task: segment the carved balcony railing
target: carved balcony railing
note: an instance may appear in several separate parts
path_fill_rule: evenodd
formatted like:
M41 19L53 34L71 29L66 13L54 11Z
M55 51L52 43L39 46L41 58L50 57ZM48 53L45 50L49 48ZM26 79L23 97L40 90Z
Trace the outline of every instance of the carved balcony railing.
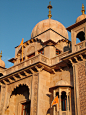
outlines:
M53 65L61 61L61 57L62 58L66 56L71 52L69 51L65 51L67 52L64 52L55 57L51 59L51 65Z
M69 54L69 51L67 51L63 53L58 55L59 56L53 57L55 58L50 59L41 54L39 54L28 59L24 61L9 68L4 71L4 75L7 75L11 73L19 70L20 69L22 69L26 67L34 64L38 62L41 62L49 66L55 65L56 64L60 62L62 60L60 59Z
M67 115L67 111L62 111L62 115Z
M27 66L29 66L38 62L41 62L45 64L50 65L50 60L48 58L41 54L38 55L33 57L20 63L13 66L5 70L4 75L6 75L18 70L23 68Z
M76 51L78 51L84 48L86 48L86 40L83 41L75 45L76 47Z

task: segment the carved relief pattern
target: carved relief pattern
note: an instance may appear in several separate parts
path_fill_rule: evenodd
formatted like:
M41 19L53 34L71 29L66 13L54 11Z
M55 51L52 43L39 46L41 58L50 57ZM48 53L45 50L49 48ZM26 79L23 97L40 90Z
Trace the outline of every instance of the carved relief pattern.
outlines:
M41 57L41 60L46 63L47 63L47 59L45 57Z
M78 64L78 74L79 88L79 95L80 103L80 107L81 115L85 115L86 113L86 101L85 103L86 95L86 77L85 72L86 66L85 68L85 63L80 63L82 64Z
M33 75L35 76L34 79L34 96L33 103L34 101L33 106L33 115L37 115L37 107L38 95L38 74Z
M31 64L37 62L38 60L38 56L36 56L36 57L31 59Z
M6 86L0 86L2 87L1 90L1 100L0 111L0 115L2 115L2 111L4 106L5 94L6 90L5 92L6 88Z

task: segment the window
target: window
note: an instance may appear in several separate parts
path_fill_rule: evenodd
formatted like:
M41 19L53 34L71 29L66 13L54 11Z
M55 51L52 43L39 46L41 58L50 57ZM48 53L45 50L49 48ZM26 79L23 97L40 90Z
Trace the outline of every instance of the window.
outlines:
M62 111L66 111L67 109L67 99L66 92L62 92L61 99L61 105Z
M29 102L22 104L22 115L30 115L30 100Z
M61 51L60 52L57 48L56 51L56 55L58 55L62 52Z
M23 61L25 61L25 58L23 58ZM20 59L20 62L22 62L22 59Z
M85 40L85 33L82 31L78 33L76 37L77 41L76 40L77 43L81 42Z
M38 55L39 53L43 55L44 55L44 50L42 49L38 51Z
M28 59L36 55L34 54L36 53L34 53L30 55L29 54Z

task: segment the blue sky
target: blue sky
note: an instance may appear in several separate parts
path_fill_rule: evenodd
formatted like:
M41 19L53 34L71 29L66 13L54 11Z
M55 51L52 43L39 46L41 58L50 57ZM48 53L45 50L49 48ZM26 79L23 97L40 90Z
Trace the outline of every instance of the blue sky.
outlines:
M15 47L19 45L22 39L23 38L24 38L24 42L30 39L31 38L31 34L32 30L37 23L42 20L47 19L48 19L47 14L48 16L48 11L47 7L49 4L49 2L50 0L0 0L0 51L2 50L3 55L2 59L5 63L7 68L13 65L9 62L6 60L13 58L15 55ZM66 27L70 26L70 25L74 24L77 18L77 17L81 15L81 12L82 2L85 6L85 11L86 9L86 0L51 0L51 4L53 6L52 13L52 19L56 20L60 22ZM71 36L69 33L69 38L71 41Z

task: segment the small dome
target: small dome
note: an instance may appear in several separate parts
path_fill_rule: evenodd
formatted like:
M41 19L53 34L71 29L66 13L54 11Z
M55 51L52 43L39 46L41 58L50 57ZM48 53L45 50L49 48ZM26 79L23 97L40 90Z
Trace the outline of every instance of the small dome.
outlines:
M0 59L0 66L5 68L5 62L4 61Z
M42 33L51 28L52 29L56 32L68 39L68 33L65 27L59 22L50 18L49 19L43 20L36 24L36 25L33 29L31 34L31 38L33 38L37 36Z
M80 15L76 20L76 24L77 23L86 18L86 14L84 14Z
M67 81L61 80L57 82L56 85L57 86L70 86L70 85Z

